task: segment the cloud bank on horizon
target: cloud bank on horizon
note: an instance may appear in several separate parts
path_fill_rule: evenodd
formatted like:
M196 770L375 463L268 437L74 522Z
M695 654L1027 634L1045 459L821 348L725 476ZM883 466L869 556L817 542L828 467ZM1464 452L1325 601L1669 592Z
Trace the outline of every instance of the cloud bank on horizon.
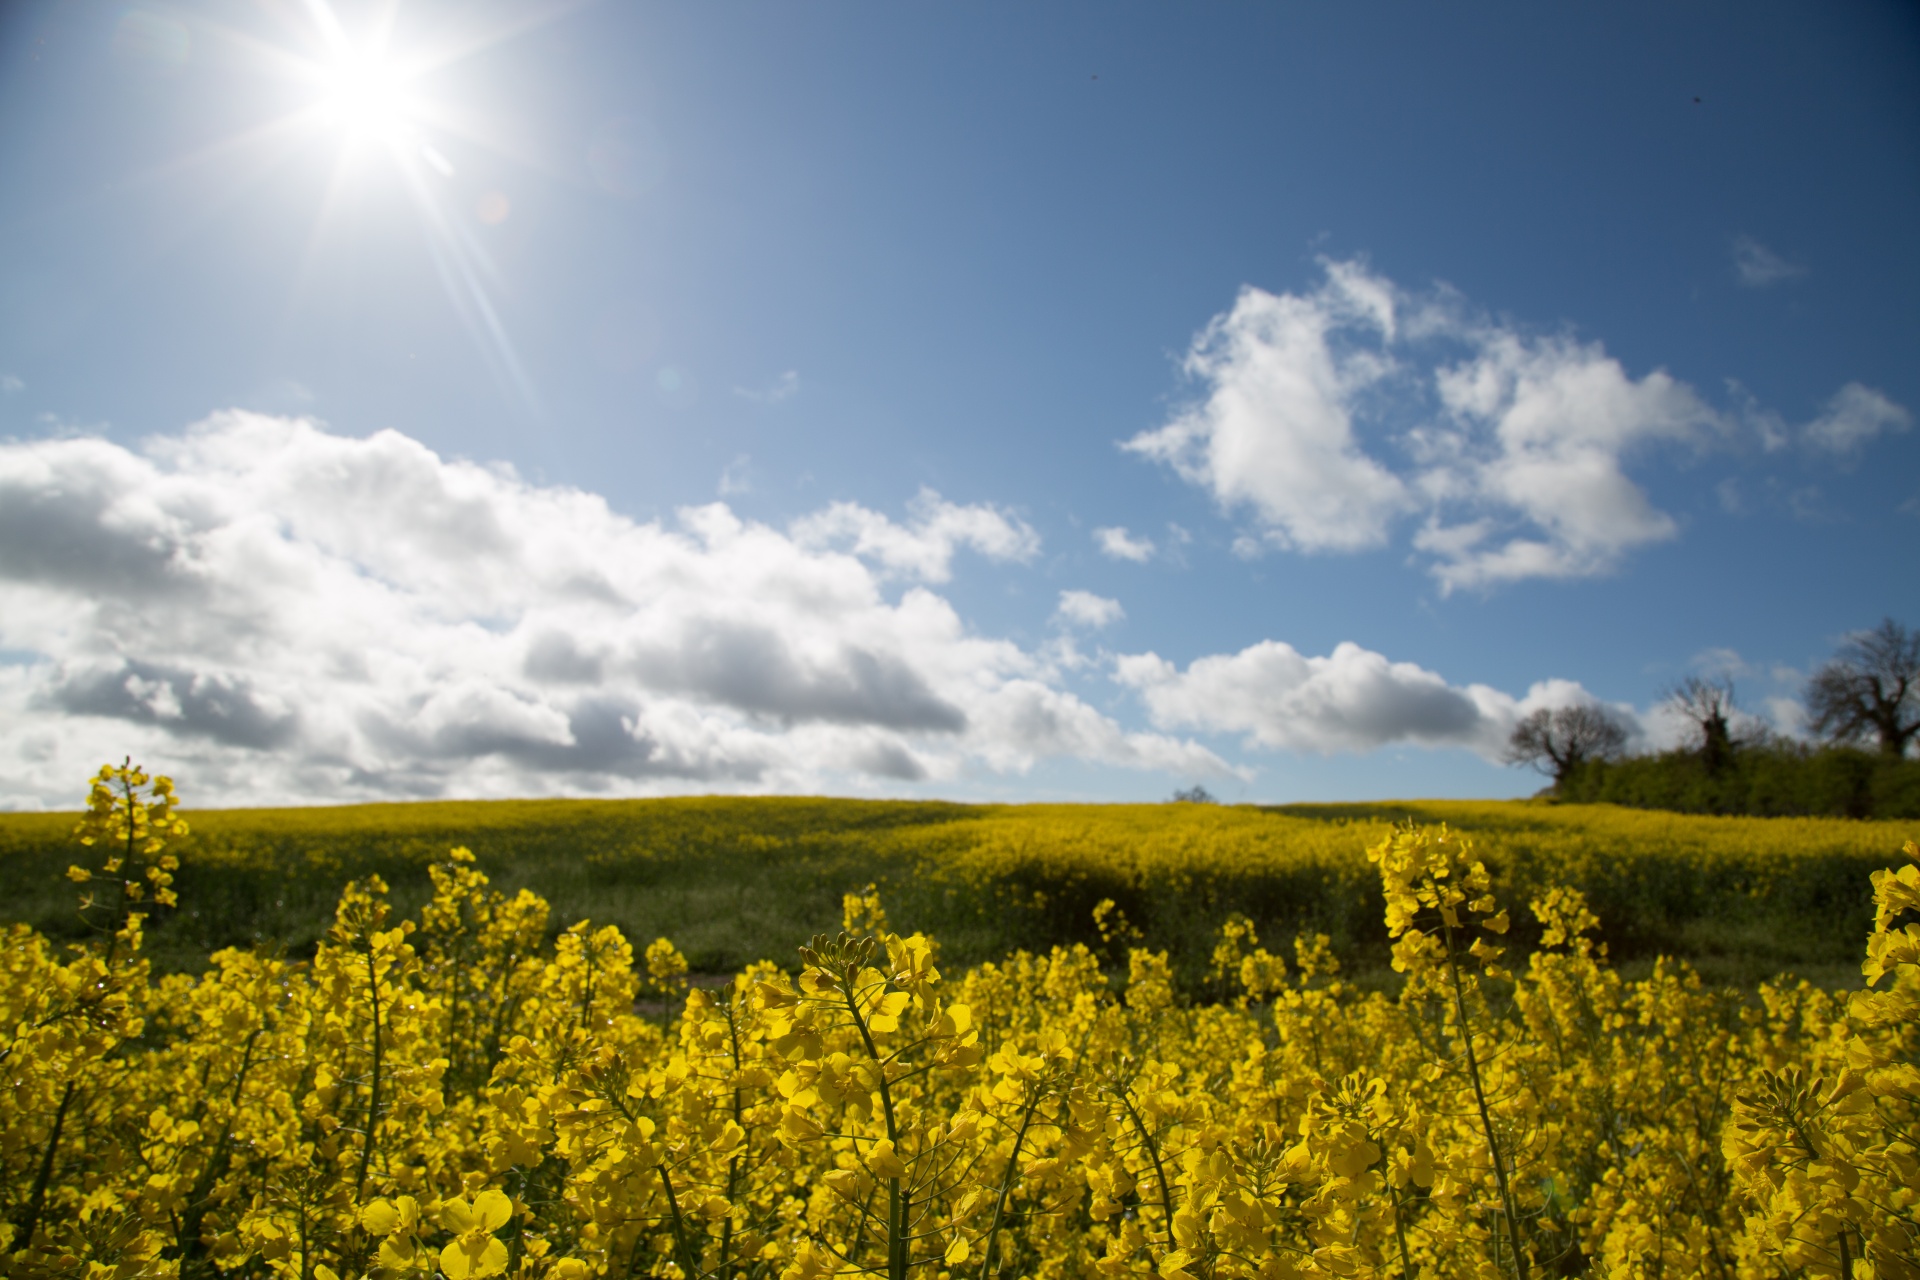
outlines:
M99 757L127 752L191 765L201 804L698 790L887 792L1023 773L1052 758L1210 780L1250 770L1182 731L1234 736L1249 747L1327 753L1403 744L1463 748L1493 759L1519 714L1587 696L1575 682L1549 681L1517 697L1480 684L1457 689L1437 674L1348 643L1316 658L1274 640L1178 668L1153 653L1078 656L1070 634L1096 632L1125 616L1122 602L1075 588L1058 594L1059 645L1030 648L979 634L936 590L963 554L1014 566L1038 554L1040 535L1013 513L921 492L903 520L841 502L777 528L741 519L723 502L681 509L671 522L630 520L590 492L526 482L507 467L446 460L396 431L352 439L307 422L233 410L134 450L89 436L0 444L0 762L0 783L14 803L62 806ZM1091 665L1144 706L1152 730L1131 730L1066 686L1072 671Z

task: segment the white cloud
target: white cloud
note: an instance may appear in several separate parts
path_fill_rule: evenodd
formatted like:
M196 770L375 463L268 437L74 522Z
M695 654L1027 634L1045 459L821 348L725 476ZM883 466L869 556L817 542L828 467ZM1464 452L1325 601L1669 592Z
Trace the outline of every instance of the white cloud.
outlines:
M1244 557L1274 546L1306 552L1350 552L1384 545L1401 524L1413 524L1412 546L1444 591L1537 578L1569 578L1611 573L1630 552L1677 537L1679 523L1655 504L1629 470L1662 449L1696 451L1735 437L1740 421L1770 449L1788 438L1788 428L1734 387L1742 411L1736 416L1711 407L1688 385L1659 368L1636 378L1597 343L1534 333L1476 313L1450 289L1410 294L1356 262L1328 262L1323 283L1311 292L1275 295L1249 287L1195 338L1184 368L1200 385L1200 398L1161 427L1126 440L1124 448L1167 465L1251 522L1232 545ZM1883 431L1905 429L1910 415L1879 393L1850 383L1803 438L1828 451L1847 454Z
M1776 453L1796 443L1815 454L1825 454L1845 466L1854 462L1865 447L1880 435L1903 432L1910 428L1913 415L1881 392L1857 382L1848 382L1830 399L1819 416L1798 427L1793 426L1779 413L1761 406L1743 386L1731 381L1728 388L1740 406L1740 420L1766 453Z
M1397 744L1464 748L1496 760L1519 718L1536 709L1594 701L1579 685L1558 679L1537 684L1521 699L1484 685L1451 686L1438 674L1344 641L1325 657L1306 656L1281 641L1263 641L1233 654L1207 656L1193 661L1185 670L1151 652L1117 658L1114 679L1139 693L1156 727L1243 735L1249 744L1286 751L1320 753L1363 752Z
M1071 589L1061 591L1055 618L1062 623L1098 629L1106 627L1124 618L1125 611L1119 602L1084 590Z
M1794 739L1805 735L1806 711L1798 696L1806 684L1807 674L1787 664L1754 662L1732 647L1714 646L1693 654L1686 669L1713 682L1725 681L1735 700L1729 711L1729 723L1736 740L1755 740L1771 734ZM1675 686L1668 685L1639 716L1640 747L1658 752L1698 745L1698 724L1677 707L1672 694Z
M1806 274L1806 267L1787 261L1752 236L1742 235L1734 238L1730 245L1736 278L1747 287L1760 288Z
M17 376L10 374L0 375L0 393L15 394L25 389L25 382Z
M1250 776L1248 771L1231 767L1200 745L1158 734L1127 732L1070 694L1034 679L1009 681L982 700L978 711L981 742L991 744L982 753L987 766L1004 771L1023 771L1043 755L1092 759L1127 767L1211 777Z
M1776 694L1765 697L1762 702L1766 710L1766 718L1773 732L1787 738L1804 738L1808 732L1808 715L1804 704L1796 697Z
M1172 466L1185 479L1208 488L1225 509L1249 507L1274 536L1301 550L1354 550L1383 542L1390 520L1408 504L1404 483L1362 451L1353 426L1352 401L1393 368L1379 351L1342 341L1350 333L1390 340L1395 326L1391 287L1352 264L1335 264L1322 288L1308 296L1278 295L1244 287L1230 312L1213 320L1189 349L1184 370L1208 385L1207 397L1164 427L1135 436L1124 448Z
M1611 570L1626 551L1674 537L1678 526L1624 473L1625 456L1650 444L1698 442L1721 426L1721 420L1690 388L1658 370L1636 381L1598 346L1557 339L1525 339L1507 330L1479 335L1479 351L1468 360L1435 370L1435 388L1448 417L1414 437L1426 466L1418 481L1435 504L1414 545L1437 558L1432 571L1443 587L1480 586L1522 578L1587 576ZM1468 517L1448 522L1454 511L1466 511Z
M1912 414L1875 389L1852 382L1845 385L1832 399L1822 414L1804 428L1803 436L1809 446L1820 451L1850 458L1858 454L1866 444L1882 433L1905 432L1912 424Z
M786 370L767 388L756 390L734 386L734 394L751 401L763 404L777 404L797 396L800 390L800 377L796 370Z
M852 554L880 562L888 572L932 582L945 582L951 575L950 561L957 550L966 546L992 560L1026 562L1039 553L1040 537L1028 524L989 505L961 506L944 501L933 489L923 489L908 506L913 519L907 526L853 503L840 502L795 522L790 530L796 542L811 549L849 544Z
M1038 549L1031 529L991 508L958 506L923 493L905 525L845 503L784 531L743 520L722 503L682 510L672 522L634 522L589 492L527 483L509 469L446 460L394 431L355 440L300 422L230 412L134 451L89 437L0 444L0 648L36 657L0 666L0 791L14 803L69 804L100 760L129 753L174 772L197 804L258 803L442 794L509 795L611 791L882 789L989 769L1022 769L1059 754L1112 765L1218 775L1228 767L1204 748L1157 733L1130 733L1058 687L1048 658L972 632L946 600L920 584L887 590L896 577L943 581L959 547L1017 561Z
M1104 527L1093 530L1095 539L1103 554L1111 558L1143 563L1152 558L1156 549L1153 541L1144 537L1133 537L1125 527Z
M1661 700L1648 707L1639 717L1638 749L1659 752L1698 747L1700 741L1698 724L1676 707L1671 700ZM1762 702L1767 714L1758 715L1736 705L1728 715L1729 729L1736 741L1753 741L1770 732L1788 732L1788 727L1800 724L1803 713L1796 714L1798 704L1785 697L1767 697Z

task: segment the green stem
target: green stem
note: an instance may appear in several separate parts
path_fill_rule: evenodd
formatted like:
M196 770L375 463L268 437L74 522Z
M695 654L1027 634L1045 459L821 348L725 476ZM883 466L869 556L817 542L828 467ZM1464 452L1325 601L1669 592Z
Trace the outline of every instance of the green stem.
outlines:
M679 1208L667 1166L664 1162L657 1166L662 1179L673 1223L673 1231L681 1267L687 1280L698 1280L700 1273L698 1259L687 1236L684 1219Z
M310 1205L307 1198L306 1189L303 1189L300 1205L300 1232L301 1280L314 1280L313 1269L314 1262L312 1244L310 1236Z
M201 1237L203 1220L211 1208L210 1194L232 1163L232 1136L247 1076L250 1072L257 1040L266 1032L262 1026L249 1034L229 1102L229 1110L214 1148L214 1153L198 1178L189 1196L189 1206L179 1230L183 1274L192 1275L199 1272L207 1251Z
M1124 1088L1117 1093L1124 1108L1140 1134L1152 1160L1162 1194L1163 1224L1169 1245L1173 1242L1171 1222L1172 1214L1170 1188L1159 1152L1147 1127L1132 1104L1129 1092Z
M125 807L124 818L126 837L126 848L121 863L121 872L113 881L119 893L119 902L112 915L103 963L110 971L117 956L121 930L124 926L128 903L126 887L128 874L132 868L134 856L134 814L135 792L124 773L120 779ZM123 769L130 767L130 756L123 763Z
M26 1248L31 1242L44 1210L46 1197L64 1124L76 1087L75 1083L70 1081L65 1087L52 1124L48 1141L30 1194L28 1206L13 1245L14 1252Z
M1399 1188L1389 1183L1389 1189L1392 1203L1394 1227L1402 1262L1402 1280L1413 1280L1414 1274L1410 1260L1410 1253L1405 1234L1400 1193Z
M582 935L582 954L587 966L587 976L582 1003L579 1026L583 1029L588 1028L594 994L594 982L597 972L595 965L596 953L589 938Z
M463 1069L462 1055L459 1051L460 983L460 970L464 949L464 923L459 916L456 907L455 924L460 931L450 938L443 957L447 970L447 992L446 996L447 1026L446 1056L450 1065L450 1073L459 1080ZM453 945L456 938L459 946Z
M841 988L855 1025L875 1066L888 1138L898 1157L898 1130L884 1063L865 1019L861 1015L854 984L857 979L857 969L850 969L843 977ZM889 1280L908 1280L908 1242L906 1229L910 1196L903 1194L899 1178L888 1178L888 1264Z
M1016 1135L1012 1151L998 1191L992 1219L983 1252L980 1280L990 1280L992 1262L1002 1221L1003 1210L1016 1172L1018 1157L1031 1121L1041 1100L1041 1095L1036 1093L1029 1102Z
M1506 1172L1494 1131L1477 1061L1451 925L1446 924L1443 917L1448 964L1461 1037L1480 1118L1503 1207L1509 1238L1513 1248L1514 1267L1518 1280L1528 1280L1529 1269L1519 1236L1517 1215Z
M355 1200L356 1204L364 1200L364 1191L376 1142L380 1088L382 1081L383 1049L381 1035L377 964L373 942L369 940L367 947L367 957L373 1029L372 1072L363 1150L356 1185Z
M741 1055L733 987L730 983L725 996L733 1069L736 1079L741 1068ZM722 1226L721 1243L721 1280L731 1280L733 1269L731 1253L733 1220L731 1210ZM729 1158L727 1186L727 1199L730 1207L735 1202L740 1164L740 1157L736 1155ZM735 1123L745 1130L742 1091L737 1085L732 1090L732 1112Z

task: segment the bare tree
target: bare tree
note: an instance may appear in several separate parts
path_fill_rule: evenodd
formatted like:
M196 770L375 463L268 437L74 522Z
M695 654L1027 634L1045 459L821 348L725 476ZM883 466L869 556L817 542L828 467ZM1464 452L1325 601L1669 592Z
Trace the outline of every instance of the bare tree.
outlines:
M1614 758L1621 753L1627 740L1627 730L1612 713L1596 705L1580 705L1537 710L1521 720L1515 727L1502 757L1507 764L1525 764L1550 775L1557 790L1576 767L1590 760Z
M1874 630L1852 633L1839 649L1838 656L1818 669L1809 682L1805 700L1814 731L1834 742L1852 742L1876 738L1883 754L1901 757L1920 730L1920 631L1912 631L1888 617Z
M1667 694L1667 703L1679 714L1692 722L1697 738L1696 748L1708 774L1717 774L1731 761L1736 744L1731 722L1735 707L1734 687L1730 678L1690 676L1675 686Z
M1192 788L1176 790L1171 797L1171 803L1218 804L1217 800L1203 785L1195 784Z

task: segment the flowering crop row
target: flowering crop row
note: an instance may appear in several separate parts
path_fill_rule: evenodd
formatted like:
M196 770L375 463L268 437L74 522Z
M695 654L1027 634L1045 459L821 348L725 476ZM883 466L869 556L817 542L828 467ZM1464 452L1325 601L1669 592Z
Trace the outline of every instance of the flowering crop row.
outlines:
M182 910L152 919L143 952L159 970L202 970L213 951L266 938L305 958L327 929L342 882L378 874L390 884L395 911L408 915L432 895L428 868L454 846L471 847L499 885L534 888L564 921L588 916L646 938L669 932L701 972L731 972L759 958L783 959L838 912L841 891L877 881L901 930L937 932L950 968L1081 940L1101 951L1091 910L1110 897L1125 911L1149 949L1170 951L1182 991L1217 993L1204 972L1215 929L1229 911L1242 911L1273 937L1328 933L1337 954L1363 972L1383 967L1387 941L1365 850L1407 817L1471 831L1500 895L1520 906L1556 885L1583 889L1617 958L1642 971L1656 954L1690 956L1748 984L1786 969L1843 982L1873 910L1867 876L1901 845L1907 827L1832 819L1737 819L1521 802L1419 802L1361 806L1061 805L982 806L795 798L711 797L638 800L443 802L272 810L195 811L192 836L176 844ZM59 871L70 861L70 816L0 813L0 911L62 941L77 936ZM1538 925L1522 910L1514 926L1526 946ZM1124 966L1124 953L1105 949L1103 960Z
M173 898L178 820L170 784L126 766L101 771L80 834L98 856L74 870L98 939L64 952L25 925L6 933L0 990L0 1269L7 1275L576 1280L643 1275L685 1280L1000 1279L1286 1280L1297 1276L1920 1276L1920 1069L1920 846L1901 869L1876 873L1865 989L1845 999L1802 984L1720 993L1671 963L1631 982L1610 968L1583 895L1561 886L1509 904L1470 843L1442 827L1395 827L1368 848L1401 989L1394 997L1345 984L1323 936L1271 953L1244 916L1221 927L1210 959L1227 1000L1181 1000L1166 953L1127 944L1131 926L1109 901L1092 914L1127 971L1110 975L1084 944L1018 954L947 977L934 939L892 930L876 894L849 895L842 930L803 947L795 973L755 964L719 990L686 987L686 961L664 938L636 953L617 929L579 923L550 938L542 899L496 892L463 848L432 866L433 900L397 921L378 877L349 884L311 962L228 949L201 975L154 976L141 952L145 915ZM1506 939L1525 925L1542 945L1510 967ZM682 1010L664 1024L635 1011L671 993Z

